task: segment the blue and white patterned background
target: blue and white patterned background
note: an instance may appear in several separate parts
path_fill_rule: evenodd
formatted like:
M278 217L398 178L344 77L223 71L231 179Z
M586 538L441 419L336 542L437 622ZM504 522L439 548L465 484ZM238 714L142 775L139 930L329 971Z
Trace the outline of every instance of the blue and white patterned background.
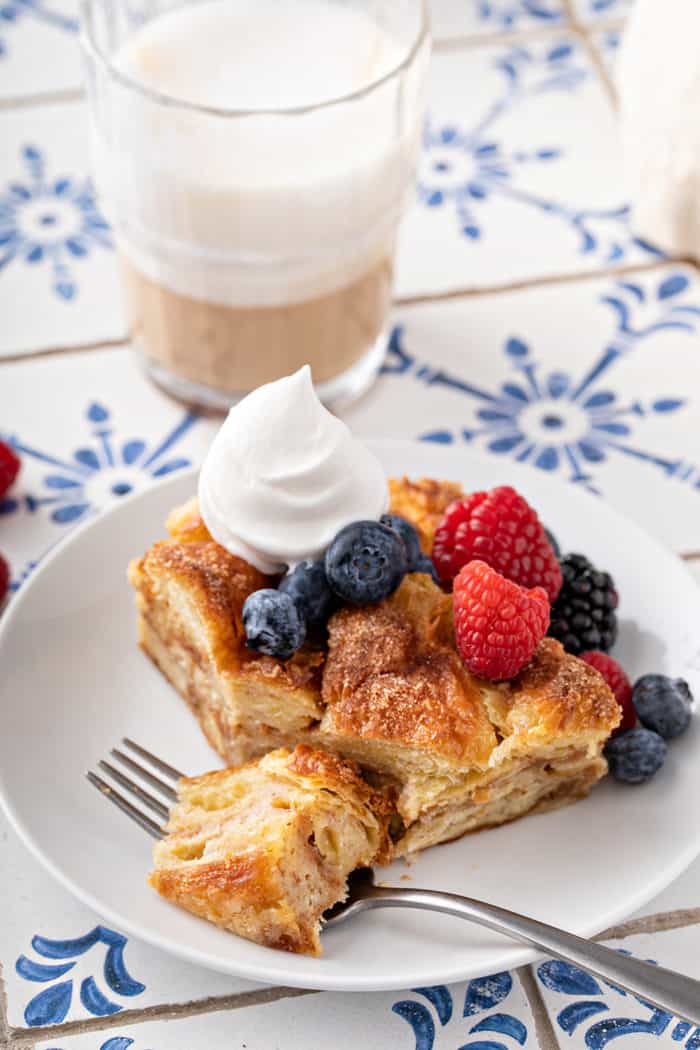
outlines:
M389 353L378 385L345 416L359 433L406 437L476 449L500 462L512 458L595 493L639 520L679 552L700 552L700 282L696 268L668 258L637 235L624 190L612 77L632 0L431 0L437 47L416 197L401 231L395 308ZM11 560L16 590L50 548L77 524L163 476L200 462L216 426L167 401L142 378L127 349L112 238L90 179L75 0L0 0L0 432L23 456L21 481L0 504L0 548ZM623 1050L700 1047L699 1031L551 959L526 973L488 975L472 982L359 997L311 994L263 1004L254 986L182 964L124 935L74 901L38 867L0 817L0 956L9 1024L47 1050L192 1050L193 1046L342 1050L365 1045L400 1050L551 1050L555 1046L600 1050L613 1040ZM676 916L667 932L632 936L618 946L692 972L696 964L699 867L646 910ZM172 1008L180 1018L165 1025L159 1014Z

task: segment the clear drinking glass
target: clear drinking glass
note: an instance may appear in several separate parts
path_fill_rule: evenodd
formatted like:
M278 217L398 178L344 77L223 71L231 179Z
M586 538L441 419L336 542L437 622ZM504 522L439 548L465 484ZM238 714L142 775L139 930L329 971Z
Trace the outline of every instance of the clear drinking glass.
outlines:
M430 42L425 0L292 0L263 0L284 19L300 11L307 27L304 39L277 38L269 62L287 62L287 48L300 48L317 99L286 107L288 98L301 97L298 77L285 86L282 69L278 108L256 108L255 84L244 83L244 108L180 100L174 91L153 85L168 75L164 25L177 28L175 19L214 17L211 0L83 0L83 42L86 55L96 181L114 229L121 262L134 347L151 377L175 397L201 407L224 409L255 387L310 363L319 395L334 405L358 395L375 379L385 349L397 225L411 188L421 131ZM339 97L324 97L323 78L333 79L335 63L352 61L350 38L358 17L368 18L391 42L372 78ZM255 19L255 0L217 0L222 39L227 18ZM212 63L221 62L222 42L193 28L192 47L212 48ZM307 30L319 23L319 41Z

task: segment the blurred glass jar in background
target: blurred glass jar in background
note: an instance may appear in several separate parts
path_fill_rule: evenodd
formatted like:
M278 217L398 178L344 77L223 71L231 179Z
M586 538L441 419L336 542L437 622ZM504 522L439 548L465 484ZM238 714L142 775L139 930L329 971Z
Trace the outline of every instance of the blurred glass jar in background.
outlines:
M177 398L202 407L224 409L253 388L310 363L317 390L326 403L338 404L362 393L377 375L385 349L397 225L412 187L424 112L425 78L431 44L423 0L146 0L83 0L83 27L97 184L115 232L122 268L134 347L152 378Z

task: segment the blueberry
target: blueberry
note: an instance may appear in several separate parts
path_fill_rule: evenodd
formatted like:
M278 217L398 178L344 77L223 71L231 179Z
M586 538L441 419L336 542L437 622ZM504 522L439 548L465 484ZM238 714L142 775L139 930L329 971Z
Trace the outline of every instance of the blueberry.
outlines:
M633 690L633 700L640 722L649 729L654 731L666 740L676 737L687 729L691 719L692 696L687 682L682 679L672 679L662 674L649 674L640 678L635 684Z
M385 514L380 519L380 523L392 529L400 536L404 544L406 552L407 572L419 571L415 568L422 555L419 534L413 525L403 517L393 514Z
M646 728L634 728L609 739L604 750L612 776L619 781L632 784L642 783L651 778L662 766L666 755L667 746L663 738L656 733Z
M421 553L419 558L412 571L419 573L425 573L431 576L435 583L439 583L438 573L432 560L428 555Z
M307 559L299 564L283 578L279 585L279 590L292 598L301 617L310 625L321 625L326 622L335 604L335 596L328 583L323 560L314 561Z
M549 529L545 527L544 531L556 557L559 558L561 557L561 549L559 544L555 536Z
M243 606L242 617L248 648L282 659L288 659L299 649L305 640L306 626L297 609L295 602L289 595L274 589L261 589L249 595Z
M346 602L359 605L377 602L391 594L398 586L407 570L405 545L402 540L392 528L374 521L360 521L347 526L338 533L326 552L325 565L327 579L336 594Z

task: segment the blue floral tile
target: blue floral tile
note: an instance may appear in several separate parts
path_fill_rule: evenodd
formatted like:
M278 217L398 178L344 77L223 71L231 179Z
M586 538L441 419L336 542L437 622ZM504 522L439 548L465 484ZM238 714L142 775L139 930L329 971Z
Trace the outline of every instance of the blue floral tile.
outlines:
M416 200L404 221L399 241L397 292L400 297L458 289L478 289L565 273L584 273L619 264L659 259L659 251L635 236L620 176L621 162L615 113L596 67L581 44L573 38L556 34L517 45L501 45L437 53L432 66L429 111L419 168Z
M617 1050L639 1050L646 1045L656 1050L698 1050L700 1046L700 1028L652 1006L643 1000L620 990L572 965L556 960L549 959L532 968L561 1048L569 1050L601 1050L612 1042ZM633 936L609 945L623 953L697 977L697 928L693 926L662 933Z
M628 16L632 10L635 0L573 0L573 9L578 20L584 22L599 20L613 20L622 19Z
M548 29L564 24L567 20L567 8L564 0L431 0L430 7L432 29L435 40L440 41L467 36L495 34L537 29Z
M129 350L109 349L0 366L0 386L3 392L3 410L0 422L0 436L15 447L23 463L18 481L0 505L0 549L10 558L13 588L18 588L44 554L77 524L129 495L176 471L199 464L217 426L188 413L159 393L142 375ZM32 385L32 414L26 414L26 390Z
M700 327L700 283L692 270L663 266L642 276L598 279L398 308L390 350L381 384L345 416L359 431L459 445L493 455L496 474L498 459L513 459L602 496L679 551L697 549L697 522L700 509L700 362L696 349ZM389 403L402 405L400 415L385 411ZM657 496L652 502L647 495L652 485Z
M436 986L397 992L366 994L311 994L261 1006L253 1006L232 1014L224 1012L169 1022L136 1025L118 1033L133 1040L132 1044L105 1045L99 1033L39 1045L38 1050L186 1050L205 1046L210 1050L230 1050L235 1047L307 1050L312 1046L332 1050L357 1050L358 1046L386 1050L522 1050L538 1050L532 1015L517 974L497 974L450 986Z
M78 36L78 0L3 0L0 10L0 99L11 99L46 94L55 91L81 88L83 71Z
M128 1011L156 1005L227 995L256 987L248 982L211 973L181 962L147 946L104 923L59 886L27 852L0 813L0 842L4 862L0 866L0 898L3 902L3 920L0 930L0 958L8 1001L8 1021L13 1028L28 1029L84 1019L107 1018ZM100 1048L107 1034L93 1044Z
M118 270L111 231L98 203L89 176L86 111L82 102L0 111L0 309L4 322L0 330L0 356L124 338L126 328L121 307Z

